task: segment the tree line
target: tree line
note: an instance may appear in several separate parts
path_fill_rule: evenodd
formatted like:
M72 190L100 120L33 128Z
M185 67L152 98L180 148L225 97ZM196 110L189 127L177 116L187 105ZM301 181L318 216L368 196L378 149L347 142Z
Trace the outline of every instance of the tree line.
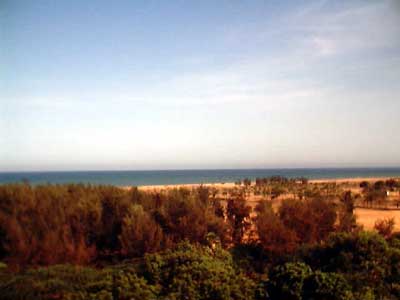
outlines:
M273 211L270 201L260 201L253 211L248 204L243 193L231 194L226 201L212 196L209 189L205 187L193 189L176 189L160 192L143 192L134 187L128 190L110 186L97 186L76 184L66 185L47 185L31 186L27 184L11 184L0 186L0 258L9 264L17 266L34 265L48 265L60 263L88 264L95 261L140 257L147 253L151 253L170 248L180 242L186 240L193 243L207 244L211 235L225 248L244 243L258 244L271 252L281 251L289 253L303 243L320 243L332 232L338 230L350 232L356 227L352 208L348 209L345 205L353 201L351 194L343 194L343 205L339 205L320 196L302 199L285 200L277 212Z
M354 213L355 197L349 190L338 194L337 198L330 197L324 190L314 190L303 179L290 183L295 189L312 191L282 202L278 209L273 208L270 200L261 200L253 209L246 200L245 191L239 190L220 199L209 187L144 192L135 187L124 189L112 186L75 184L51 185L8 184L0 186L0 291L5 299L138 299L368 299L398 299L400 295L400 239L392 233L393 225L388 220L377 225L381 235L365 232L357 225ZM285 178L273 178L268 180L259 181L258 186L286 184Z

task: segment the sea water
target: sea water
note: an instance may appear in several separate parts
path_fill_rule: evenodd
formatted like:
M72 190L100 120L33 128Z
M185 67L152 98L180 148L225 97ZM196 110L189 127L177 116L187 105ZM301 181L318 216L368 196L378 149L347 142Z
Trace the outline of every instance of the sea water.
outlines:
M313 168L259 169L225 169L203 170L162 170L140 171L74 171L30 172L0 172L0 184L20 182L28 182L32 184L51 183L76 183L109 184L123 186L157 185L176 184L205 183L217 183L232 182L246 178L254 179L258 177L283 176L288 178L303 177L310 179L333 179L363 177L400 177L400 167L394 168Z

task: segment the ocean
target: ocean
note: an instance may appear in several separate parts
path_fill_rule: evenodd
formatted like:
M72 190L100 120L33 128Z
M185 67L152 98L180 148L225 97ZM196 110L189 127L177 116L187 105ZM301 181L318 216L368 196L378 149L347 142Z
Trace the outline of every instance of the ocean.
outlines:
M400 167L394 168L320 168L266 169L230 169L208 170L162 170L140 171L63 171L41 172L0 172L0 184L22 182L28 182L35 185L37 184L50 183L54 184L71 183L110 184L120 186L160 185L173 184L208 183L214 183L233 182L240 179L249 178L253 180L258 177L268 177L277 175L289 178L300 177L305 177L309 179L333 179L363 177L400 177Z

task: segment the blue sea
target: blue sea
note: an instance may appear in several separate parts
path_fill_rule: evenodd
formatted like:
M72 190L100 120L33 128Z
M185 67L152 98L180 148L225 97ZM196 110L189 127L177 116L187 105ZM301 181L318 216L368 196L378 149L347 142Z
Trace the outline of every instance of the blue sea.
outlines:
M208 170L162 170L140 171L88 171L32 172L0 172L0 184L20 182L28 182L32 184L51 183L76 183L109 184L123 186L157 185L174 184L205 183L214 183L233 182L240 179L249 178L253 180L258 177L268 177L277 175L289 178L300 177L305 177L311 179L332 179L362 177L400 177L400 167L394 168L315 168L271 169L230 169Z

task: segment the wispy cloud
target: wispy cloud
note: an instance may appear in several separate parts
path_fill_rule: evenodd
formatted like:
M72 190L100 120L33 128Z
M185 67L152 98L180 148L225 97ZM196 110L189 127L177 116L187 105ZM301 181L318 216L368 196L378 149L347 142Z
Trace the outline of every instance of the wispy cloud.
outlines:
M399 161L398 152L400 142L397 137L400 87L400 5L398 0L354 1L313 1L303 5L290 1L281 5L277 14L255 4L248 11L231 13L224 9L224 20L207 15L211 9L203 11L194 22L205 42L212 41L213 45L200 45L198 36L180 32L181 24L169 10L171 32L178 32L171 43L163 39L163 23L156 20L140 25L147 28L135 38L148 44L133 45L126 27L112 27L109 32L121 46L104 50L108 37L89 53L71 53L68 49L53 47L54 41L46 35L37 51L44 54L41 58L32 57L16 77L14 86L2 92L0 137L1 141L0 157L6 157L1 163L12 161L14 166L66 166L67 162L82 166L86 164L130 167L135 166L194 166L206 161L215 167L230 166L239 160L245 166L319 164L323 162L357 162L361 156L367 161L372 147L378 162L386 160ZM71 42L86 43L90 31L70 32ZM89 65L81 66L72 59L82 62L86 59L101 63L107 61L101 72ZM71 60L62 60L46 64L46 53L51 55L55 48L62 58L71 56ZM19 41L27 50L32 41L27 36ZM126 25L139 26L128 15ZM203 23L212 18L219 19L209 27ZM31 26L34 31L36 18L32 17ZM161 51L145 51L153 46ZM71 70L69 61L77 63ZM58 24L68 33L69 28Z
M300 26L304 32L305 36L309 36L310 45L315 49L317 54L322 55L346 54L363 51L364 52L371 50L380 50L385 48L396 47L400 46L400 11L396 1L371 1L359 2L355 5L351 2L344 7L337 8L332 11L326 10L320 14L307 16L307 20Z
M355 53L362 55L365 51L400 46L400 10L395 1L376 1L351 2L336 6L328 1L316 1L277 17L266 26L259 22L237 29L229 29L228 47L232 41L257 40L269 45L269 51L264 53L256 48L238 56L232 61L216 66L212 63L215 58L207 54L183 58L181 62L189 66L186 71L171 74L167 72L156 81L151 83L151 87L138 84L131 87L124 85L120 88L101 87L97 90L83 91L65 91L61 97L57 94L30 95L24 104L41 109L47 108L51 110L73 110L77 103L90 107L91 103L96 100L97 106L123 105L144 107L153 104L170 107L183 106L216 105L254 103L268 107L274 102L291 101L309 101L313 98L320 98L329 90L333 88L331 83L324 82L320 77L314 74L316 69L322 65L320 59L327 58L331 59L344 54ZM283 41L287 42L287 47L280 47L278 51L270 50ZM370 64L377 64L373 59L361 65L364 70ZM355 65L347 65L345 67L354 69Z

